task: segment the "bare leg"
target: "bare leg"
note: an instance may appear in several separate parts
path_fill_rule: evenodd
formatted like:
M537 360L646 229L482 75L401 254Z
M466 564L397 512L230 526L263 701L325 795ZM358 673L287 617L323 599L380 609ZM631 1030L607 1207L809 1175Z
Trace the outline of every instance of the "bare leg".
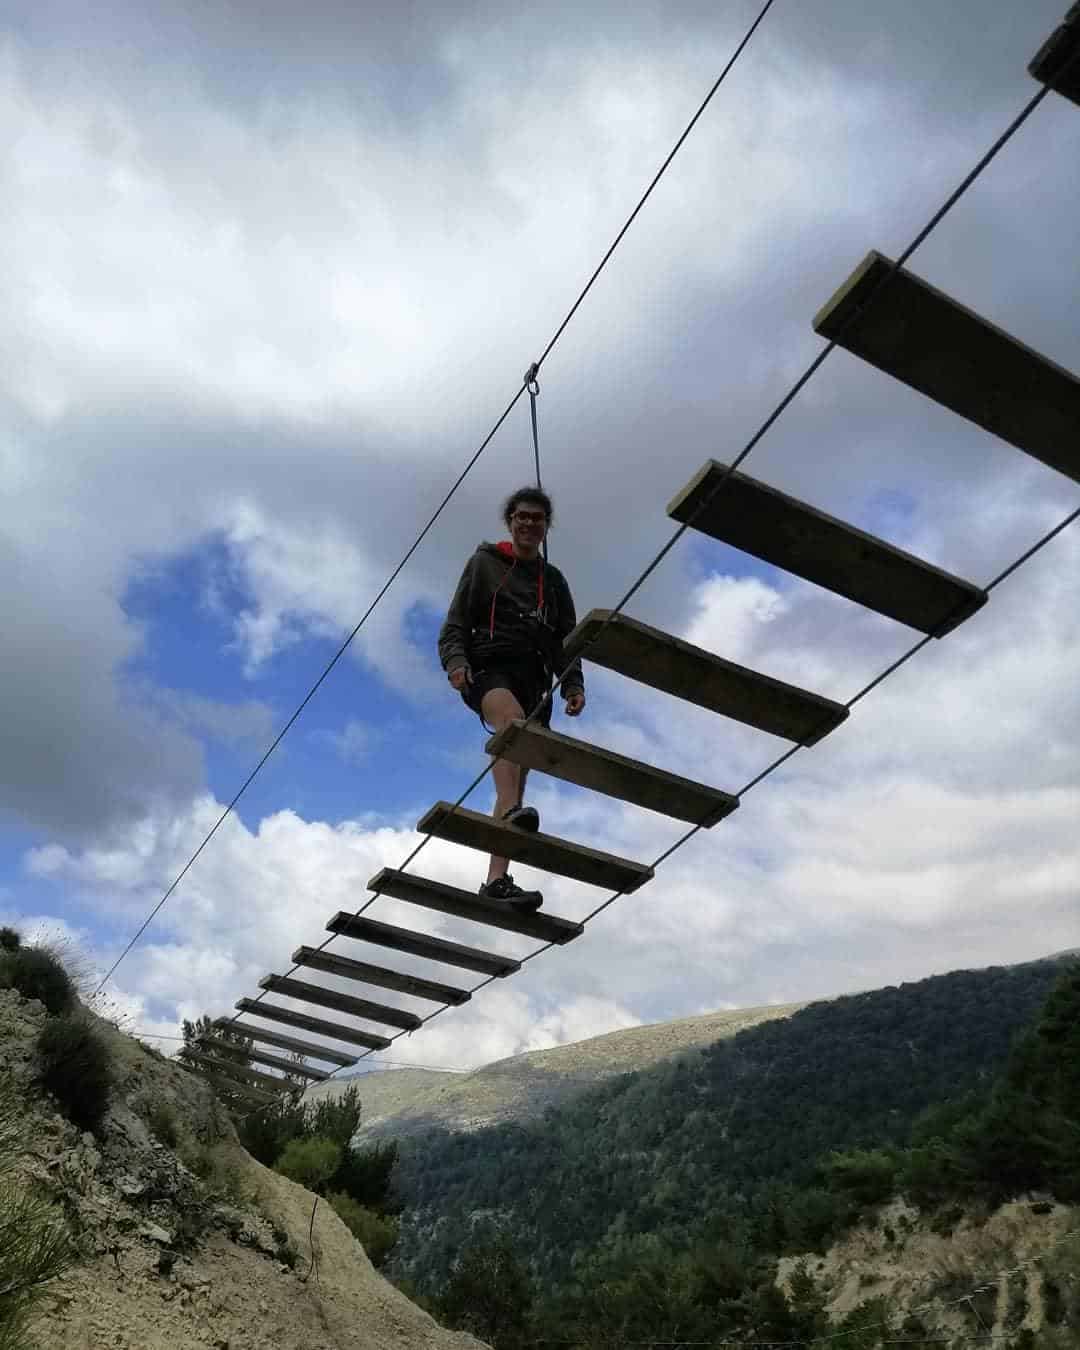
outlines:
M521 801L528 771L505 759L496 759L492 770L496 791L496 797L493 815L498 821L506 811ZM525 714L515 696L508 689L497 688L489 690L484 696L481 704L484 720L498 732L515 719L523 719ZM508 859L491 854L487 879L488 883L506 874L509 864Z

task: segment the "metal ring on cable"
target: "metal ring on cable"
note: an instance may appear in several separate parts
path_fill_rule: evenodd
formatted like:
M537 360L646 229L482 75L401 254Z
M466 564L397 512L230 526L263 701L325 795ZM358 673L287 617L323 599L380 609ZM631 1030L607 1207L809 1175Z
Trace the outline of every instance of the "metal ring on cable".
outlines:
M524 378L524 382L530 395L534 397L539 394L539 388L537 377L539 368L538 363L534 362L530 366L526 372Z

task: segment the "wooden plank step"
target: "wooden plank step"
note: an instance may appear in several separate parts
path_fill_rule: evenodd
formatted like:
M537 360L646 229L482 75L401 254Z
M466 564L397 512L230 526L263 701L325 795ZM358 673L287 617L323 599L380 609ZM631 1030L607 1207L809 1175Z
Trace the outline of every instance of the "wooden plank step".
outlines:
M237 1079L229 1078L207 1071L205 1076L212 1088L220 1094L230 1093L238 1095L248 1101L265 1107L281 1100L283 1094L279 1091L267 1092L256 1088Z
M880 253L872 250L812 321L816 331L867 362L1076 481L1080 481L1080 380L903 268L884 282L893 263ZM871 306L857 313L880 284ZM852 314L858 314L841 333L841 327Z
M594 885L628 894L635 891L653 877L652 867L583 846L540 832L528 833L494 820L491 816L441 801L433 806L417 824L417 830L444 839Z
M1050 85L1059 93L1080 106L1080 1L1071 6L1062 23L1051 35L1039 50L1028 67L1029 73L1041 83Z
M358 1062L357 1058L333 1048L305 1041L272 1031L253 1027L246 1023L239 1023L225 1019L220 1019L213 1025L222 1029L238 1030L249 1039L264 1042L282 1049L331 1062L341 1067L352 1067ZM265 1005L261 1004L255 1005L260 1008Z
M942 637L986 603L987 592L738 471L727 476L727 466L710 460L668 506L668 516L684 522L693 518L693 528L920 631Z
M233 1077L273 1092L281 1093L286 1090L290 1090L292 1086L279 1077L263 1073L245 1066L207 1054L193 1050L188 1047L185 1052L185 1058L204 1065L214 1072L227 1077Z
M384 868L369 881L368 886L372 891L452 916L481 923L562 946L584 932L583 925L541 912L522 913L513 909L507 904L485 899L472 892L394 869Z
M849 717L844 705L756 672L620 613L613 616L610 609L592 609L563 643L565 662L579 656L651 687L753 727L807 746L815 744Z
M421 1019L415 1014L293 979L269 973L259 981L260 988L337 1011L362 1017L372 1021L380 1022L406 1030L414 1030L421 1025Z
M278 1069L283 1072L319 1081L327 1080L331 1076L327 1071L295 1062L253 1046L244 1052L252 1059ZM235 1043L223 1038L203 1035L198 1043L211 1049L235 1049Z
M709 828L739 807L738 797L538 725L517 719L487 741L484 751L512 762L675 818Z
M344 912L338 912L327 924L327 930L341 935L500 978L516 973L520 968L520 962L499 955L361 917Z
M292 953L291 959L294 963L344 978L360 981L440 1003L459 1006L470 1000L471 995L468 991L407 974L397 972L303 945Z
M261 1000L242 998L233 1005L238 1011L280 1023L301 1030L326 1036L374 1050L387 1049L392 1042L385 1036L332 1022ZM250 1035L257 1035L252 1029L245 1025L245 1032ZM328 1052L322 1057L331 1058Z

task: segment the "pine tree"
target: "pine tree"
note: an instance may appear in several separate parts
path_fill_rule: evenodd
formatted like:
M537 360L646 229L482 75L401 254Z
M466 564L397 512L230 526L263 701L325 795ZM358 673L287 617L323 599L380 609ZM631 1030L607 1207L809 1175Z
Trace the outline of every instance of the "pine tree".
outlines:
M211 1067L190 1058L189 1052L212 1054L215 1059L244 1068L252 1066L251 1051L253 1041L239 1030L231 1026L220 1024L204 1013L194 1021L185 1018L182 1023L183 1044L178 1056L193 1070L210 1081L218 1098L231 1110L250 1111L251 1101L238 1087L233 1089L229 1074L215 1072ZM199 1044L204 1037L212 1037L219 1041L227 1042L228 1046Z
M493 1345L496 1350L511 1350L522 1343L528 1331L534 1297L532 1282L507 1236L501 1232L495 1232L478 1240L461 1255L438 1301L440 1318L450 1326L467 1331Z

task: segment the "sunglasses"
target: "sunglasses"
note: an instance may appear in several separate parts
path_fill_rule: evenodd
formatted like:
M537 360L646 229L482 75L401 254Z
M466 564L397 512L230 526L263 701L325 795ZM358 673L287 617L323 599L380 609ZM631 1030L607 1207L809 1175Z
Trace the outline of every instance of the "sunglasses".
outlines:
M542 524L546 523L546 513L542 511L524 511L518 510L513 513L512 519L522 524Z

